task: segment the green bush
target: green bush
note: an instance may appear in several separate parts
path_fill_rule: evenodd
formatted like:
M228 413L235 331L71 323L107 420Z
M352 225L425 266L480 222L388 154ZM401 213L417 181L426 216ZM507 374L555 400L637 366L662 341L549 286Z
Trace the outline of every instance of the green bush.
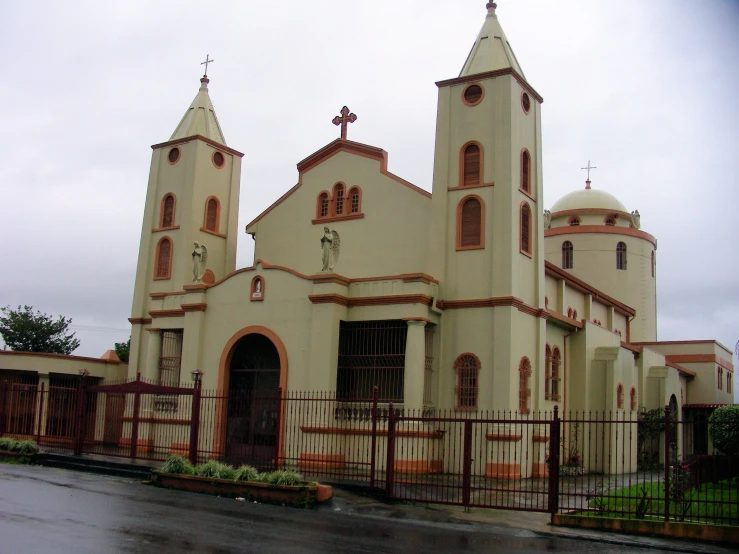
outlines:
M304 480L302 475L296 471L286 470L278 470L273 472L264 474L262 482L268 483L273 485L286 486L295 486L303 484Z
M709 419L709 435L715 447L724 454L735 454L739 453L739 406L735 405L731 405L718 408L713 412Z
M39 449L35 441L29 440L21 440L16 442L12 451L20 453L24 455L33 455L37 453Z
M194 468L188 460L182 456L174 455L168 458L161 468L162 473L172 474L193 475L194 473Z
M209 460L209 461L195 467L195 475L202 477L222 479L233 480L236 474L236 470L232 466L213 460Z
M8 437L2 437L0 440L0 450L9 451L13 451L16 441L15 439Z
M257 481L259 473L257 469L251 466L247 465L243 465L236 470L234 479L237 481L249 481L253 482Z

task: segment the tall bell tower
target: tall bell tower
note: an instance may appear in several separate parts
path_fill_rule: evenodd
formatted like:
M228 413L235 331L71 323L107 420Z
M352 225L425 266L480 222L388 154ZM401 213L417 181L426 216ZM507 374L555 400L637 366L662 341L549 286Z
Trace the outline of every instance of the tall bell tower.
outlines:
M173 315L152 323L152 302L157 301L161 306L163 298L178 298L174 294L193 284L211 284L235 270L236 259L239 192L242 153L228 147L209 95L207 72L201 79L197 94L167 142L154 144L143 219L131 317L132 333L129 372L133 375L143 367L149 335L144 328L182 328L183 322L176 316L180 307L163 302ZM193 253L196 242L207 251L207 261L199 274L193 274ZM155 378L152 368L147 368L146 377Z
M542 366L545 338L544 300L544 256L543 252L541 142L540 96L528 82L502 29L496 13L497 4L490 1L482 28L458 77L436 83L439 89L433 185L433 229L431 241L431 275L440 276L444 315L442 367L453 367L458 356L469 351L479 358L481 366L479 373L480 408L519 409L519 365L527 359L534 373ZM454 391L454 383L449 382L443 388Z

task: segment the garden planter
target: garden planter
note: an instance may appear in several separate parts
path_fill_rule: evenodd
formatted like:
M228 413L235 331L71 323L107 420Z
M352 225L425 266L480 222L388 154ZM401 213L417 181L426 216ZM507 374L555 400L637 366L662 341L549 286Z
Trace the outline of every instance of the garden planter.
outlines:
M331 496L331 487L314 483L307 483L297 486L280 486L263 483L207 478L187 475L169 474L154 472L151 480L158 486L177 490L251 500L257 500L263 502L289 505L299 507L309 507L318 502L328 500Z
M32 461L35 455L36 454L28 454L10 451L0 450L0 460L4 459L13 460L25 463L28 463Z

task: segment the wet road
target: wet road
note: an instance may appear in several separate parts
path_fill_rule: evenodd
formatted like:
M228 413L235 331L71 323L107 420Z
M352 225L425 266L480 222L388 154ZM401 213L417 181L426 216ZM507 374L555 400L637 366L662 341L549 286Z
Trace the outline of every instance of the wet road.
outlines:
M312 552L325 554L332 552L444 553L459 552L558 552L597 551L602 554L647 551L641 548L627 549L621 546L541 536L529 531L477 524L412 521L366 517L330 511L303 510L250 503L155 488L128 480L57 469L0 464L0 553L90 553L113 552L160 553L201 552L219 554L249 552Z

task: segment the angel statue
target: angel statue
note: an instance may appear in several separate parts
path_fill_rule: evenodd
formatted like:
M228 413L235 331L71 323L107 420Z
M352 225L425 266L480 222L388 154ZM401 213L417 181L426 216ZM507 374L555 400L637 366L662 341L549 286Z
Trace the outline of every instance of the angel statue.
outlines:
M338 261L340 249L340 239L339 234L335 231L330 231L328 227L324 227L324 234L321 239L322 255L322 259L323 263L322 272L329 272L333 271L335 265Z
M194 244L194 249L192 253L193 265L193 281L191 282L197 283L201 282L204 272L205 274L208 256L207 248L196 241Z
M640 229L640 215L637 209L631 213L632 227L636 229Z
M544 210L543 214L544 220L544 227L545 229L549 229L551 225L551 211L549 210Z

